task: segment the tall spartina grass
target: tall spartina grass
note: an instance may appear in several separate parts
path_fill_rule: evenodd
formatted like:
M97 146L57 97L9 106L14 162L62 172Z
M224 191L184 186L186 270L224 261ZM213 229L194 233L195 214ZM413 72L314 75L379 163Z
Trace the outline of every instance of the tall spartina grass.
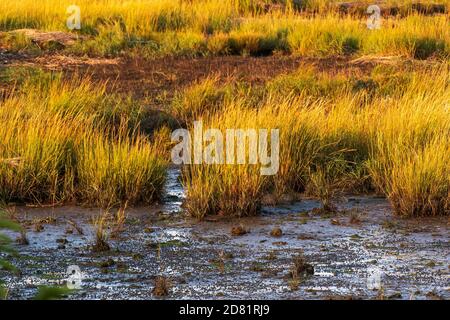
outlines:
M4 201L22 201L36 203L66 201L84 202L92 205L109 206L128 201L132 203L150 203L157 198L164 184L166 162L150 141L137 130L139 123L139 110L122 99L113 98L106 94L102 85L96 87L88 80L75 80L68 82L59 78L35 82L32 78L20 86L19 91L13 94L0 103L0 117L2 124L0 128L0 159L17 159L14 166L8 161L0 161L0 198Z
M398 215L427 215L448 214L449 193L448 138L450 131L450 121L448 109L450 96L448 64L444 64L413 72L404 71L409 75L399 79L395 73L389 77L380 77L379 71L375 70L373 76L376 80L376 90L372 92L371 87L355 90L354 86L345 85L330 89L340 100L335 100L329 95L319 98L310 95L308 86L299 92L289 95L277 93L270 83L267 89L269 93L260 105L254 106L249 97L227 101L219 113L204 113L205 128L219 128L224 134L226 128L280 129L280 167L277 175L261 177L257 165L228 166L194 165L186 167L187 204L189 213L198 217L211 213L242 216L259 212L261 197L266 193L273 193L279 197L286 193L302 191L306 188L321 199L325 207L333 208L332 201L339 191L374 188L387 195ZM395 85L400 79L403 86Z

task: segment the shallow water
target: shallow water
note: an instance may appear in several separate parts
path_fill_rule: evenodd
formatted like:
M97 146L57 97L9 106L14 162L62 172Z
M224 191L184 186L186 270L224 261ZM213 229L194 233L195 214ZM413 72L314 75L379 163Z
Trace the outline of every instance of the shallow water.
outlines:
M74 207L44 208L17 208L18 215L28 228L29 245L15 245L21 255L12 262L21 269L21 275L12 275L0 270L1 277L9 288L9 299L31 298L36 292L38 285L64 283L68 277L67 268L72 265L78 266L82 274L76 278L79 289L68 298L80 299L151 299L155 276L162 275L169 277L171 284L169 299L210 299L214 298L261 299L377 298L398 299L412 299L449 298L449 239L448 218L402 219L393 217L389 203L384 199L370 196L349 198L339 207L359 213L359 223L350 223L350 212L327 217L313 214L311 210L321 206L317 201L305 199L296 203L275 207L264 207L261 216L230 220L212 218L208 221L198 222L184 216L181 206L184 196L179 180L179 171L175 168L170 170L166 188L165 204L148 208L129 209L125 229L118 238L109 240L112 250L105 253L93 253L90 249L93 239L92 217L99 213L98 209ZM306 259L314 268L314 275L301 277L300 282L293 284L289 275L294 256L302 252ZM230 229L240 223L251 231L243 236L231 236ZM56 218L54 222L44 223L42 232L35 231L35 221L49 216ZM80 236L68 223L68 219L75 221L85 232ZM284 235L276 238L269 235L270 231L276 226L282 229ZM18 236L9 232L10 237Z

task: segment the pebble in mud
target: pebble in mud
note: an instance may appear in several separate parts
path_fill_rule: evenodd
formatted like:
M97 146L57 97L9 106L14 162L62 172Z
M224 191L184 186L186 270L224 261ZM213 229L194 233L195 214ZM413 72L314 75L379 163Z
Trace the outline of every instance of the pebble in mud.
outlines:
M246 234L250 231L243 226L241 225L238 226L236 226L232 227L231 232L232 235L235 236L241 236Z
M332 225L342 225L342 224L339 219L331 219L330 222Z
M63 245L68 243L68 240L65 238L58 238L57 240L56 238L56 242Z
M281 237L283 234L282 230L280 229L282 228L276 227L271 230L270 235L273 237Z

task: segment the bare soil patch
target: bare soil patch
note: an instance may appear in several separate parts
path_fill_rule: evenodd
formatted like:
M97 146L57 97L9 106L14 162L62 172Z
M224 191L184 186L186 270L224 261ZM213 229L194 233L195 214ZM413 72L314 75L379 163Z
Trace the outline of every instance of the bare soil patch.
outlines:
M250 84L261 84L278 75L295 71L302 65L308 65L315 66L318 71L337 72L367 73L379 62L376 60L365 63L351 63L351 59L347 57L319 58L309 58L290 56L245 57L239 56L184 58L169 57L156 59L130 58L91 58L48 54L36 57L5 52L0 52L0 67L17 67L22 66L42 68L46 70L60 71L69 76L76 74L83 76L89 76L95 81L107 81L109 89L121 93L130 93L136 98L152 97L165 91L170 95L175 91L210 76L216 76L222 83L240 81Z

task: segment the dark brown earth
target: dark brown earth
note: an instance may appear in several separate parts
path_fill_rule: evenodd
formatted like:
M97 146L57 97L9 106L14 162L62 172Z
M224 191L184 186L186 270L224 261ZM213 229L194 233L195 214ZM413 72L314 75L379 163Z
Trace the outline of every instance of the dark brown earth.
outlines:
M384 63L392 57L372 59L358 59L354 63L350 57L311 58L288 56L247 57L237 56L186 58L178 58L170 57L154 59L132 58L85 58L69 56L45 54L41 56L35 57L22 54L15 54L0 51L0 69L7 67L39 67L46 70L61 71L68 76L76 74L84 76L89 76L95 81L108 82L108 89L121 93L130 93L137 98L151 97L166 91L169 95L173 92L207 77L215 76L222 82L242 81L251 84L260 84L278 75L296 71L301 65L314 66L318 71L337 72L344 72L360 74L369 72L377 63Z

